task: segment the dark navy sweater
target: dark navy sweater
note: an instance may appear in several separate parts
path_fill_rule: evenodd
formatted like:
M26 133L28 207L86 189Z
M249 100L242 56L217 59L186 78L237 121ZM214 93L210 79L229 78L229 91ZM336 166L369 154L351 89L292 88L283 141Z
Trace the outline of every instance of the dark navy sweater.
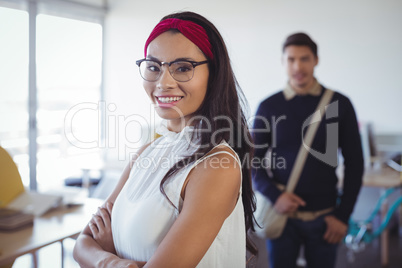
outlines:
M336 163L330 163L321 157L316 157L309 153L294 193L306 201L306 207L299 207L299 211L315 211L331 207L335 207L333 214L342 221L347 223L352 211L362 183L363 167L364 167L361 142L355 111L349 99L336 91L331 101L332 107L336 110L336 114L330 118L323 117L321 121L312 145L312 149L318 152L337 159L338 150L327 150L328 143L338 143L338 147L344 159L343 189L340 193L337 189ZM254 187L266 196L274 203L282 192L277 188L276 183L286 185L302 141L302 127L307 118L313 114L325 89L323 89L320 96L304 95L297 95L290 100L286 100L282 91L277 93L263 101L259 106L252 131L256 147L254 153L255 160L252 171ZM266 155L269 147L272 151L269 164L258 165ZM307 129L303 129L304 136Z

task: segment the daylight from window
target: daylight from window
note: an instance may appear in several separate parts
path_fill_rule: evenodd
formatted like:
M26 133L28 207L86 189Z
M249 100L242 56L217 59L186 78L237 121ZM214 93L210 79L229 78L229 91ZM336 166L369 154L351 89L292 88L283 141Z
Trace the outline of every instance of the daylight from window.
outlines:
M90 143L97 145L100 130L99 119L99 114L96 108L100 99L102 52L102 28L99 24L40 14L37 18L36 52L37 80L37 124L38 132L37 143L38 147L37 158L37 178L39 189L45 189L63 185L66 178L73 177L79 177L88 169L97 171L92 167L99 166L101 158L99 146L84 147L79 145ZM5 74L0 76L0 145L6 149L13 157L18 166L25 186L29 184L28 119L28 16L26 12L4 8L0 8L0 73ZM76 107L92 107L88 109L73 110ZM71 110L75 111L74 116L67 117ZM79 141L79 144L72 144L71 140Z

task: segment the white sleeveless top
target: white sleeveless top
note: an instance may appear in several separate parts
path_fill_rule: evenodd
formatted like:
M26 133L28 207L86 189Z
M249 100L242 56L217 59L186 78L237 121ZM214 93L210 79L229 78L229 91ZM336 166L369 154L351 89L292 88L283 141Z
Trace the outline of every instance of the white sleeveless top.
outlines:
M192 164L182 169L165 184L165 191L170 200L178 209L171 205L159 188L161 180L170 168L180 159L191 154L197 150L198 145L190 143L192 127L186 127L179 133L171 132L163 124L157 131L162 136L145 149L133 165L128 179L116 200L112 212L112 229L114 244L119 257L139 261L148 261L153 255L161 242L179 215L182 205L181 191L188 174L195 165L213 155L224 153L236 158L240 165L239 159L236 153L231 154L225 151L221 151L207 156ZM200 268L215 268L229 267L233 268L246 266L246 237L244 212L240 190L240 194L236 206L232 212L226 219L217 236L200 262L196 267ZM229 147L227 143L220 144Z

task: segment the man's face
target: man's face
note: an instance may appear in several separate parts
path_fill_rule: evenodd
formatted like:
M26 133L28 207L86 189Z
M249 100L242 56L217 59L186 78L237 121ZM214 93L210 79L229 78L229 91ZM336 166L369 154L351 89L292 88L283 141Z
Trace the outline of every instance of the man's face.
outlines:
M288 75L290 84L299 94L306 94L313 84L314 82L314 69L318 62L318 57L316 57L308 46L302 46L290 45L285 48L282 61Z

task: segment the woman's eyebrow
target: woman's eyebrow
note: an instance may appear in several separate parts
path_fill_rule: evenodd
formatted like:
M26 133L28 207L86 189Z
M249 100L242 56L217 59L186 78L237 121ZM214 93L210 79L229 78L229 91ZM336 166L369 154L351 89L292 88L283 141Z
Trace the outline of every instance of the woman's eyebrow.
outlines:
M193 58L185 57L181 57L183 58L178 58L173 61L194 61L194 59Z
M146 59L155 61L160 62L160 60L155 57L148 55L146 58Z
M180 57L182 58L177 58L170 62L183 61L194 61L194 59L189 57ZM159 62L163 62L157 58L150 55L146 57L148 58L147 59Z

